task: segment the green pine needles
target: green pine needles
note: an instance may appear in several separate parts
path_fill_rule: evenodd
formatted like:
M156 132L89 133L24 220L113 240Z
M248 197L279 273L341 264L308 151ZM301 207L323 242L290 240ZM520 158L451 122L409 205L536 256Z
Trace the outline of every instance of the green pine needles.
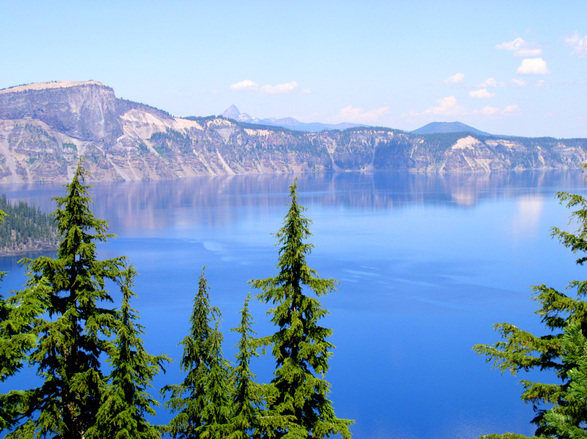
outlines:
M251 285L262 290L257 298L274 306L269 312L277 330L273 335L257 338L249 308L250 294L246 298L237 328L231 329L240 336L234 365L223 358L219 308L211 305L207 280L202 269L193 303L189 333L180 343L183 353L179 366L185 377L181 383L164 386L161 392L167 399L165 406L174 416L166 427L150 424L158 403L148 392L153 380L170 360L165 355L149 355L143 343L144 328L138 323L139 315L131 306L136 271L125 256L102 260L98 259L97 243L108 241L113 235L107 233L107 222L93 216L84 166L80 163L63 197L56 198L57 208L53 216L60 240L55 257L44 256L21 260L27 269L27 283L23 289L0 301L0 381L4 382L28 366L39 376L38 386L0 395L0 429L7 439L160 439L164 433L180 439L209 439L324 438L335 435L348 439L350 420L336 418L332 404L328 397L330 384L324 378L333 346L328 340L332 331L320 325L320 320L328 313L316 298L335 290L336 280L319 278L305 261L313 246L307 242L310 221L302 215L304 208L298 204L296 182L291 187L291 204L282 228L277 234L280 250L276 277L250 281ZM269 347L276 363L274 378L267 384L256 383L250 363ZM119 310L114 305L114 298L108 290L111 285L118 289L122 300Z
M109 360L111 371L108 377L109 385L104 392L94 425L88 429L85 437L95 439L156 439L161 437L161 428L150 424L146 417L156 415L154 408L160 404L146 392L155 376L159 373L170 359L164 355L155 356L147 353L140 338L144 331L142 325L135 323L138 317L135 310L130 306L130 299L136 295L131 290L135 273L132 266L125 272L120 284L123 296L122 303L117 320L116 337L109 351Z
M328 398L329 384L323 377L328 370L328 362L333 346L328 340L332 330L319 325L319 320L329 313L321 305L318 299L305 294L310 291L319 297L327 294L335 289L336 280L319 278L315 270L308 267L306 257L314 247L305 241L310 234L309 227L311 221L302 215L305 208L299 205L297 197L297 181L290 188L291 203L282 227L276 235L279 247L278 274L274 277L249 281L252 286L263 291L257 296L261 301L275 305L269 312L272 322L277 328L277 332L261 340L263 344L269 345L276 362L274 377L265 392L267 409L290 420L290 425L275 430L275 437L302 438L322 438L337 434L345 438L351 438L349 426L353 421L336 418L332 404Z
M537 413L532 421L537 427L535 437L569 439L587 438L587 341L584 337L587 333L587 303L584 299L587 294L587 281L573 281L569 283L568 289L576 291L576 297L570 296L544 285L534 286L534 299L540 304L537 313L548 330L547 335L537 336L508 323L495 324L495 328L504 340L491 345L476 345L473 349L483 356L503 373L507 371L514 375L522 371L527 372L531 370L548 370L553 372L561 382L551 384L521 380L524 390L521 397L525 402L531 403ZM567 193L558 193L556 197L570 209L577 208L571 215L579 229L573 234L553 227L553 236L558 238L564 246L581 255L576 262L581 265L587 260L587 200L581 196ZM511 433L501 435L494 434L483 437L487 439L523 438L524 436Z
M2 364L2 380L16 372L25 364L35 370L41 381L40 386L25 390L14 390L0 397L0 408L3 420L2 427L11 429L5 438L33 438L50 437L67 439L160 437L144 417L153 412L154 401L144 393L154 375L159 371L164 358L147 356L139 338L142 329L133 323L136 317L128 304L134 271L124 256L105 260L97 260L96 242L105 242L114 235L107 234L107 221L96 218L91 211L91 201L85 181L86 171L80 162L64 197L56 198L57 208L53 216L61 240L55 258L45 256L21 260L27 268L28 281L24 290L16 293L2 305L6 311L0 326L0 353L11 360ZM113 299L105 287L107 280L119 286L123 294L123 306L119 312L112 308ZM112 372L106 376L101 364L103 355L112 363ZM134 363L126 360L134 355ZM124 423L124 430L117 430Z
M228 420L230 415L229 403L230 393L230 367L222 357L221 343L223 338L219 328L220 310L210 305L207 281L202 270L190 320L191 325L190 332L182 341L184 351L179 367L187 375L181 384L167 386L162 390L162 394L170 393L170 400L165 404L171 411L178 414L169 423L168 430L174 438L186 439L190 438L226 438Z
M190 334L181 341L184 351L180 366L186 377L181 384L166 386L162 393L171 395L166 405L176 415L169 424L168 430L174 438L224 438L237 439L256 438L323 438L335 435L350 438L349 426L352 421L335 417L332 405L328 398L329 384L323 377L328 370L328 359L333 345L327 341L332 331L319 325L319 320L327 314L316 298L307 295L307 289L319 297L335 289L335 280L318 278L316 272L307 266L305 258L313 246L304 242L309 235L309 220L302 216L303 208L297 202L297 184L291 186L291 204L282 229L277 234L281 246L278 266L279 272L275 278L249 281L251 285L264 291L257 297L264 302L272 302L276 307L270 310L271 320L277 327L276 334L256 339L249 307L250 296L246 298L239 325L231 330L240 335L234 368L222 356L221 346L222 336L219 329L220 310L210 304L207 281L202 270L192 311ZM270 384L257 384L251 368L251 360L259 356L258 349L269 345L277 364L274 377Z

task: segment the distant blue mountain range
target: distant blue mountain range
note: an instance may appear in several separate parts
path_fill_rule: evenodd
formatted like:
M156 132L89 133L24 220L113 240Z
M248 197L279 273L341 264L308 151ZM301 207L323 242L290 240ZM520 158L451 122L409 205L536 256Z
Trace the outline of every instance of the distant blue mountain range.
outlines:
M363 127L368 125L352 123L326 124L317 122L311 123L303 123L294 118L289 117L283 118L269 118L261 119L252 117L246 113L241 113L235 105L232 105L220 115L226 118L245 123L281 127L296 131L313 132L317 132L333 130L342 130L355 127ZM469 133L486 136L492 135L467 125L460 122L432 122L418 129L410 132L418 135L445 133Z
M454 133L464 133L466 132L479 135L487 136L491 136L491 134L477 129L468 125L464 124L460 122L433 122L426 125L411 132L411 133L423 135L424 134Z
M235 105L232 105L222 113L220 116L240 122L248 123L257 125L261 125L281 127L296 131L313 132L319 132L327 130L342 130L354 127L365 126L365 125L353 123L326 124L317 122L313 123L304 123L290 117L284 118L269 118L261 119L252 117L246 113L241 113Z

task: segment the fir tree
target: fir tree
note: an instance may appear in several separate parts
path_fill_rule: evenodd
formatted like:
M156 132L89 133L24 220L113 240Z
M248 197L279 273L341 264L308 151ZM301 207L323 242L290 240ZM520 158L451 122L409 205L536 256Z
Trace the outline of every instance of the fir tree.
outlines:
M167 386L162 390L163 394L170 393L170 400L165 404L171 411L178 414L169 422L168 430L175 438L224 438L230 413L228 399L230 395L228 364L222 357L221 345L223 337L218 328L219 309L210 305L207 281L202 270L190 320L191 324L190 333L180 343L184 349L180 367L187 375L181 384Z
M544 285L533 287L534 298L540 305L536 312L541 318L548 331L545 335L537 336L508 323L502 323L494 325L504 340L491 345L476 345L473 350L482 355L503 373L507 371L514 375L522 371L527 372L531 370L552 371L560 381L551 384L521 380L524 390L521 399L533 405L536 415L532 421L537 426L536 437L563 438L587 437L587 431L585 427L587 420L587 401L577 395L587 389L584 375L587 371L587 345L584 338L587 333L587 303L583 300L587 292L587 281L571 281L568 288L576 291L576 298L570 296ZM567 193L557 193L560 202L566 202L568 208L579 208L570 215L578 224L578 229L574 234L554 227L553 235L574 252L583 254L576 260L581 266L587 259L587 200L581 196ZM508 433L504 435L493 434L485 437L494 438L525 437Z
M345 438L351 438L349 427L352 421L335 417L334 410L328 396L330 384L322 377L328 370L328 359L333 346L327 339L333 331L319 325L318 321L328 313L321 305L318 299L305 295L305 289L309 289L317 296L324 296L335 289L336 280L319 278L315 270L308 267L306 257L311 251L312 245L304 242L310 234L309 229L310 220L302 215L304 208L298 204L296 181L290 188L291 203L282 227L276 235L280 246L277 268L279 273L274 277L249 281L251 285L263 291L257 297L265 303L270 302L276 306L270 310L271 320L278 328L277 332L262 341L271 346L276 362L274 377L267 389L267 410L288 419L292 422L275 430L274 437L303 438L322 438L337 434Z
M571 323L565 329L562 341L562 358L565 363L575 365L568 373L569 381L566 393L558 402L556 406L544 414L544 421L555 430L557 437L573 439L582 439L587 438L587 433L584 422L587 418L587 341L578 323Z
M253 319L249 312L250 293L246 298L241 314L241 320L239 326L230 330L241 334L237 345L238 351L236 355L236 366L234 370L234 389L232 401L233 413L230 422L230 432L229 439L247 439L253 435L258 436L261 425L261 407L262 403L261 388L254 380L255 376L250 367L251 358L260 356L256 351L257 344L254 338L255 333L252 327Z
M54 217L58 232L62 239L59 245L56 258L41 256L35 259L23 259L29 277L26 289L11 297L11 302L25 320L16 323L19 328L29 328L24 335L35 339L35 345L28 353L28 363L36 370L42 381L39 387L20 392L12 392L6 397L18 399L19 415L16 428L6 437L52 437L68 439L81 439L94 423L107 384L100 368L100 356L108 352L109 338L116 327L116 316L112 309L104 307L113 300L104 287L107 280L118 282L126 271L126 257L98 261L96 253L96 242L104 242L113 235L107 234L107 223L93 215L90 207L91 201L85 181L86 171L80 162L75 172L72 181L67 187L65 196L56 198L57 206ZM39 316L36 307L43 303L43 315Z
M155 376L162 370L164 365L169 359L163 355L156 356L148 354L139 335L144 334L143 327L135 322L138 318L136 312L130 305L130 299L135 295L131 289L135 272L130 266L122 279L121 288L123 295L122 303L117 322L116 338L109 352L109 360L112 370L108 378L109 385L102 397L102 403L98 411L95 424L88 431L86 437L96 439L153 439L162 437L160 428L154 426L146 419L146 415L155 416L154 406L159 404L146 391Z
M22 306L15 306L0 295L0 383L4 381L15 374L21 369L26 358L26 352L35 345L35 337L28 334L32 323L38 316L44 312L46 301L46 288L42 285L35 290L38 294L32 294L28 295L29 302ZM0 431L8 429L17 421L20 409L19 405L21 398L19 393L13 393L9 395L0 395ZM4 221L6 214L0 210L0 221ZM6 272L0 272L0 281L5 276Z

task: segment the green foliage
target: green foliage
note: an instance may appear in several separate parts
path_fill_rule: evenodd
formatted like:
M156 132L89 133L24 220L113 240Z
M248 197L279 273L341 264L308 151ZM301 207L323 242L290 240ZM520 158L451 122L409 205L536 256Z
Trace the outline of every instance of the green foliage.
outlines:
M86 172L80 162L71 183L67 186L65 196L56 198L57 206L54 216L58 234L63 239L59 244L56 258L44 256L21 260L27 268L28 280L25 289L17 292L7 300L9 313L0 326L1 351L3 356L13 354L14 362L3 364L4 378L19 368L24 359L34 369L42 381L39 387L20 391L12 391L1 397L3 425L13 428L6 438L25 438L56 437L78 439L85 437L96 421L97 414L107 409L101 405L116 392L110 388L109 380L117 381L121 372L117 367L117 355L122 355L124 342L121 333L113 346L111 336L125 327L130 329L133 318L127 302L120 314L106 306L113 301L105 286L107 280L120 286L128 300L134 271L127 267L125 256L101 261L97 259L96 242L105 242L113 235L107 234L107 222L94 216L90 208L91 201L85 181ZM105 377L101 369L101 358L104 354L111 355L114 368L111 377ZM143 380L133 381L139 391L150 378L149 372L144 372ZM137 340L130 341L127 347L131 349L140 345ZM147 406L136 408L140 414ZM149 356L143 360L149 362Z
M123 295L122 305L118 315L116 337L113 344L109 350L109 362L112 368L108 378L109 385L102 396L102 401L96 417L96 423L89 428L85 436L94 439L155 439L161 437L161 429L150 424L146 417L156 415L153 407L159 404L146 391L154 377L163 369L163 365L170 360L162 355L156 356L147 354L139 335L144 334L143 327L135 322L138 318L135 310L130 307L130 299L135 295L131 289L135 272L130 266L121 280L120 284Z
M252 357L258 357L252 326L253 321L248 308L250 294L248 294L241 312L241 320L239 326L230 330L240 334L240 339L237 345L236 366L234 370L234 390L232 398L233 415L230 420L230 428L231 432L228 437L232 439L244 439L250 437L251 432L258 432L260 424L262 399L260 386L254 380L255 376L250 369L250 361Z
M229 401L230 395L230 369L228 364L222 357L221 345L223 337L218 328L220 313L219 309L210 305L207 281L202 270L190 320L191 326L189 335L184 338L180 344L185 348L180 365L181 371L187 374L184 381L180 384L163 387L162 394L170 393L170 398L165 405L173 412L178 414L169 422L168 430L175 438L222 438L226 436L228 420L230 415Z
M254 381L255 375L250 368L250 359L259 356L257 350L259 343L254 337L255 333L252 329L253 321L248 309L250 294L248 294L243 309L242 308L240 325L232 330L240 334L240 339L237 345L238 351L236 355L236 366L234 370L232 402L232 413L229 424L227 438L232 439L243 439L265 437L274 437L276 430L284 429L289 426L295 428L295 424L290 423L290 417L280 415L264 407L264 400L263 387Z
M281 229L276 235L280 246L277 268L279 273L274 277L249 281L251 285L263 291L257 296L261 301L275 305L269 312L272 321L278 328L277 332L260 341L271 346L276 365L273 379L266 389L267 408L270 412L288 419L292 423L275 427L274 437L303 438L322 438L339 433L344 438L351 438L349 427L352 421L335 417L332 405L328 398L330 384L322 377L328 370L328 359L333 346L327 339L333 331L319 325L318 321L328 313L316 298L307 296L304 290L309 288L317 297L327 294L335 289L336 280L319 278L315 270L309 268L306 263L306 255L310 253L313 246L303 241L310 235L309 228L310 220L301 215L305 209L297 202L297 183L290 186L291 204Z
M24 201L13 203L7 200L6 195L2 194L0 197L0 209L5 212L4 221L0 222L0 252L15 252L40 248L55 248L58 241L58 233L49 215L41 212L39 208L31 205Z
M540 437L565 438L586 437L587 401L584 396L587 389L585 378L587 371L587 343L584 338L587 331L587 304L584 300L587 290L587 281L571 281L568 288L576 291L576 298L571 297L552 288L542 285L533 288L534 298L540 305L536 312L548 330L547 334L540 336L522 330L511 324L503 323L493 325L503 340L492 345L476 345L473 349L502 372L509 372L514 375L521 371L540 370L552 370L560 383L544 383L521 380L524 390L521 397L524 401L532 404L536 412L536 417L531 421L537 425L536 435ZM570 216L578 224L578 230L574 233L566 232L553 227L553 236L557 237L563 245L576 253L587 252L587 200L581 196L559 192L556 196L570 208L577 208ZM587 258L583 255L577 259L577 264L583 264ZM486 438L507 436L492 435Z
M192 150L192 141L190 137L179 132L168 128L165 132L156 132L148 139L151 143L156 151L161 155L166 155L172 152L174 146L177 148L184 154L190 153Z
M13 130L10 131L8 138L9 147L16 149L27 149L31 148L38 149L46 149L58 146L56 138L54 137L42 128L32 124L27 123L24 125L16 125Z
M568 325L565 329L562 341L562 358L565 363L575 365L568 373L569 381L565 394L560 399L557 405L544 414L545 422L555 430L557 437L573 439L583 439L587 437L584 422L587 418L587 341L578 323L574 322Z

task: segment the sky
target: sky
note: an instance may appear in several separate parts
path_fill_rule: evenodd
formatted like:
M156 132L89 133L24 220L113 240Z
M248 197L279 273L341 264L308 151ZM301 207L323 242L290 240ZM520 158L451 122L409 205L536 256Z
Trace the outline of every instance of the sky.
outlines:
M97 80L113 88L118 97L155 106L178 117L218 115L232 104L255 118L292 117L304 122L353 122L394 128L409 131L435 121L459 121L489 133L532 137L587 138L587 1L459 1L329 0L297 1L195 1L181 0L151 1L60 1L0 0L0 89L33 82Z

